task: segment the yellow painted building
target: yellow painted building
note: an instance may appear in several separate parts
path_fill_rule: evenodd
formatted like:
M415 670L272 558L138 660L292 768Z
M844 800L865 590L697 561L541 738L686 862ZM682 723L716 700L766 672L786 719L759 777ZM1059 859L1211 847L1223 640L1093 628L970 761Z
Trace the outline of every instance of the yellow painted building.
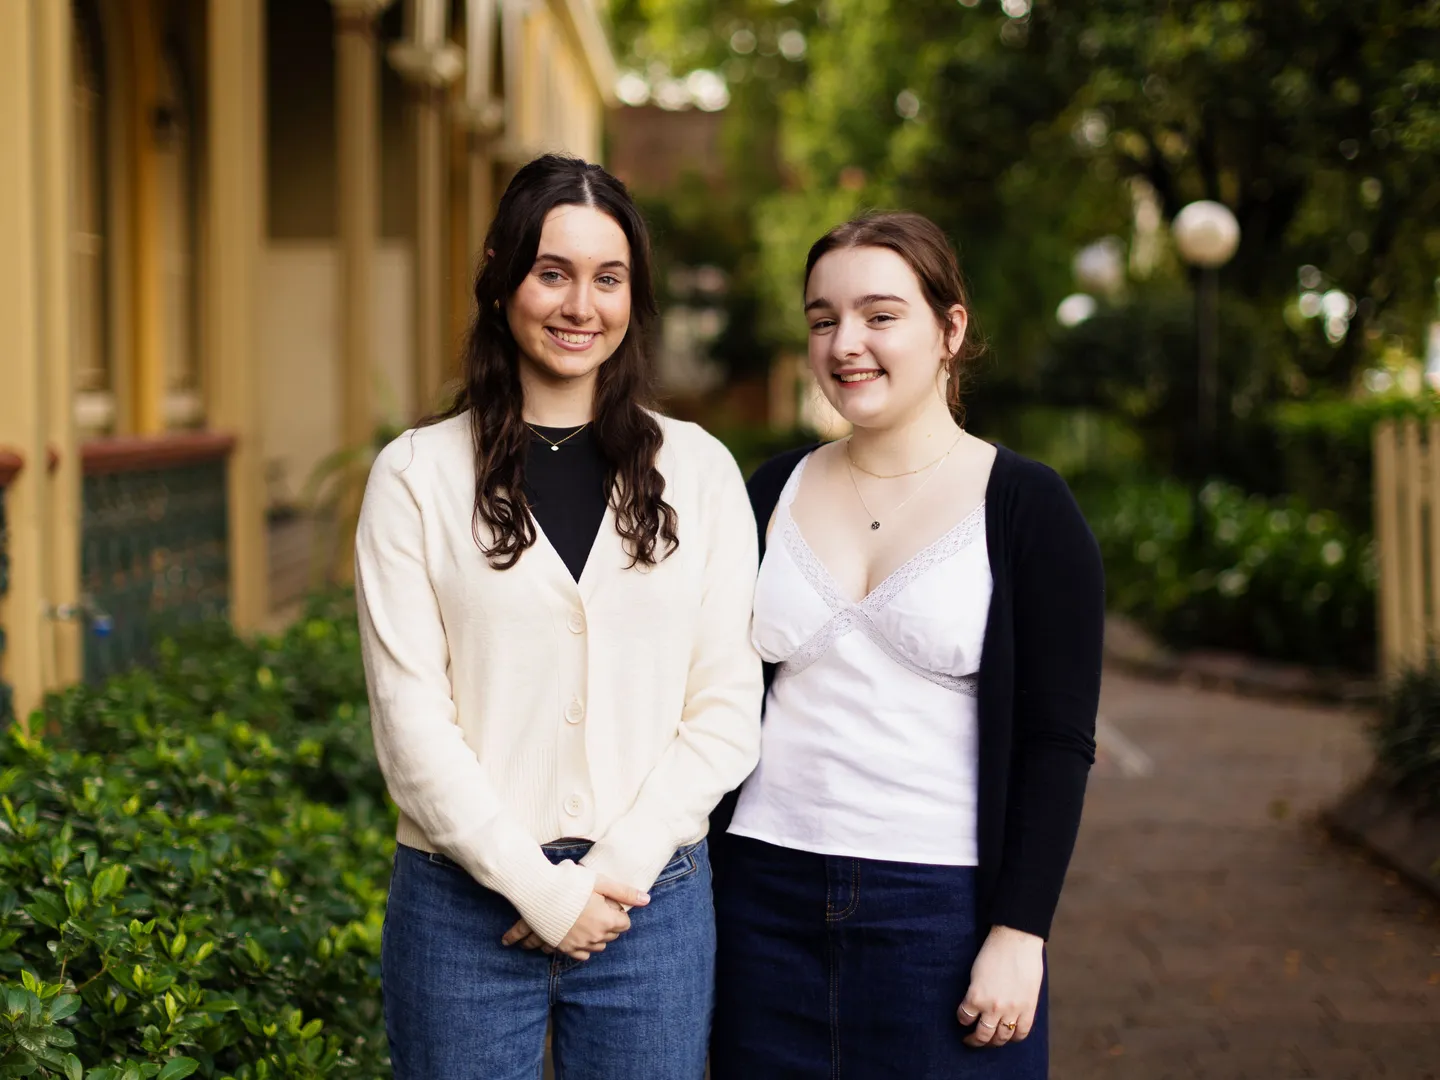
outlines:
M275 523L302 501L307 479L335 451L367 445L378 425L404 423L436 404L470 313L471 267L499 191L517 165L550 148L597 159L615 71L595 0L0 0L0 161L0 379L0 547L9 563L0 562L0 681L13 687L15 712L23 717L45 690L143 658L154 635L180 620L221 612L248 629L271 618Z

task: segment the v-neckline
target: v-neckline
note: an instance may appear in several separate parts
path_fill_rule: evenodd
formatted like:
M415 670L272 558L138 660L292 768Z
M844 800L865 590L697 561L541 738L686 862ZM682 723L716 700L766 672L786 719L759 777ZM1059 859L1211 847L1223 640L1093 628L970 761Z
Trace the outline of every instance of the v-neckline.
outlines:
M814 450L798 462L790 482L793 486L786 499L783 491L780 506L786 519L780 530L793 536L822 578L826 588L847 607L868 609L871 600L880 595L898 578L953 538L958 533L970 527L976 517L984 515L989 495L989 487L994 475L994 461L980 502L960 520L906 559L859 599L853 600L840 587L838 581L809 544L792 512L793 503L798 495L801 478Z
M569 567L547 535L533 511L526 509L536 530L537 545L542 545L548 552L551 559L562 571L566 580L572 583L582 599L588 599L592 593L597 555L604 537L614 533L614 510L611 500L607 498L605 510L578 579L573 576Z

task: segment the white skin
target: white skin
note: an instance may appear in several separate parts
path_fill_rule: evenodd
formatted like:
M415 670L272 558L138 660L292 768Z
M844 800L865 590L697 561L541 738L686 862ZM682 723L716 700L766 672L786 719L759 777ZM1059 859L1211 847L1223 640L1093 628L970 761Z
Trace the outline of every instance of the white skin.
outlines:
M902 256L883 247L833 249L813 269L805 292L810 367L824 395L854 430L849 439L819 448L807 468L791 511L796 524L842 589L857 602L918 551L945 533L982 501L996 453L993 446L962 431L945 402L945 359L959 351L967 329L967 311L957 303L940 319L925 299L919 279ZM972 967L970 986L956 1013L961 1025L975 1028L964 1040L969 1045L994 1047L1027 1037L1033 1025L1043 976L1043 938L998 924L992 927ZM850 469L846 453L857 465L882 476L920 470L912 475L881 480ZM857 486L871 512L857 499Z
M564 205L551 210L544 221L534 266L506 303L507 319L518 348L524 420L539 426L566 427L583 425L592 419L598 370L623 342L631 320L630 246L619 224L603 211L587 206ZM643 906L650 898L635 888L600 877L582 913L558 946L547 946L522 918L501 938L504 945L562 953L576 960L588 960L631 927L626 907Z

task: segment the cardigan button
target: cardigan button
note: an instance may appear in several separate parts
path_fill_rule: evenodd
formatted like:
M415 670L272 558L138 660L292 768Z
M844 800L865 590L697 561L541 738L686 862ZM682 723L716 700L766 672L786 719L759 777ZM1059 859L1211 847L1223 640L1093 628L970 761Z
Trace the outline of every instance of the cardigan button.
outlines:
M585 619L582 611L576 610L569 615L566 625L573 634L580 634L584 632L585 628Z
M583 705L578 698L574 698L566 707L564 711L564 716L567 722L573 725L581 722L585 714L585 710Z
M564 804L564 809L566 814L572 817L576 817L580 815L584 808L584 802L581 796L577 794L567 798Z

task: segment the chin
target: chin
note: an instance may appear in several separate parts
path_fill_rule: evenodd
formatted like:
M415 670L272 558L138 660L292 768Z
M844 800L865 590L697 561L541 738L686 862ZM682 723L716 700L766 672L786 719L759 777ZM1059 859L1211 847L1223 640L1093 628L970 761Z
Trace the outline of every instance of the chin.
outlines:
M839 400L826 396L831 405L843 419L854 426L863 427L886 427L886 418L893 410L887 407L888 403L882 400L866 400L857 395L838 395Z
M558 353L551 351L542 354L543 360L538 366L549 376L558 380L569 380L580 379L592 376L610 355L595 349L592 353L580 354Z

